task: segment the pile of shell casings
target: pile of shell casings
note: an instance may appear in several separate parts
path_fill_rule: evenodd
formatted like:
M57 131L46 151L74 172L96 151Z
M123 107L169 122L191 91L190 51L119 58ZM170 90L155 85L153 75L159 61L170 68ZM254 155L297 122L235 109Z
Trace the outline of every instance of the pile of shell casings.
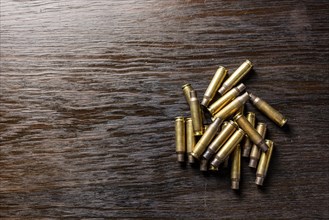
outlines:
M200 171L217 170L220 165L227 167L230 157L231 165L231 188L236 190L239 189L241 162L241 157L249 157L249 167L257 169L255 184L262 186L267 173L273 149L273 141L265 139L267 127L265 123L261 122L256 123L255 113L249 112L244 116L244 105L248 100L261 112L281 127L285 125L287 120L283 115L266 102L253 94L246 92L246 87L243 83L237 84L252 68L252 63L247 59L236 71L229 75L226 68L220 66L213 77L203 97L201 104L198 99L196 92L190 84L183 85L182 89L190 109L191 116L186 118L182 117L176 117L175 124L177 161L183 163L187 160L189 164L200 163ZM206 125L207 115L211 118L212 123ZM217 93L219 93L220 98L213 100Z

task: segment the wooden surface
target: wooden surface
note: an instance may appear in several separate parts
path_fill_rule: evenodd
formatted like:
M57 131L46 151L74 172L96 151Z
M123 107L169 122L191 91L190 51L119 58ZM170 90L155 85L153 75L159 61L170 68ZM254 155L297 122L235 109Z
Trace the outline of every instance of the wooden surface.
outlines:
M0 217L119 217L196 219L249 218L329 218L328 108L329 104L328 79L329 1L159 1L100 1L52 1L1 0L0 146ZM182 167L176 162L173 121L175 116L190 114L180 87L185 83L191 83L201 97L219 64L234 70L247 58L253 62L255 68L244 81L249 90L265 99L287 116L289 125L284 129L279 128L257 112L258 120L268 122L269 136L275 143L275 150L264 188L257 188L254 183L255 172L247 167L247 161L243 160L241 191L237 194L230 190L229 170L223 170L218 174L204 175L190 166Z

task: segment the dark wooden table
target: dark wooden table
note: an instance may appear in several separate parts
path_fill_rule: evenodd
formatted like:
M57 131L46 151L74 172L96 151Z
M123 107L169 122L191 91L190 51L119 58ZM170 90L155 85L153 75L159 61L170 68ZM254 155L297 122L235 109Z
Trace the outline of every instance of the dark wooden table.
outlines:
M1 5L0 146L0 217L118 217L198 219L243 218L309 218L329 218L328 108L329 104L328 68L329 46L329 1L155 1L104 1L25 1L1 0ZM248 88L269 102L288 117L288 126L282 130L257 112L258 119L268 123L268 137L275 142L275 150L264 188L257 188L254 183L255 172L247 166L248 162L243 159L241 191L236 194L230 189L230 172L224 169L217 174L203 174L191 166L181 167L176 161L174 138L174 116L189 116L189 111L181 91L181 84L191 83L201 97L219 64L233 71L246 59L250 59L255 67L244 81Z

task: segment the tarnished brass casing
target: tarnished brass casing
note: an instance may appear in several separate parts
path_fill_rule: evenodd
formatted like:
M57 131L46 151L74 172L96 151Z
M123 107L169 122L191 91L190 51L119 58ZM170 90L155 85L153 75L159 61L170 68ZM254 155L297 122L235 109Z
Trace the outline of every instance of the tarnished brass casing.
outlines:
M211 159L211 158L220 148L228 139L238 127L236 123L232 121L228 121L230 122L224 122L224 124L223 128L213 141L211 143L203 155L203 159L204 158L208 160Z
M213 118L220 118L223 120L224 120L228 117L235 113L237 111L238 111L241 106L245 104L245 103L249 98L249 96L247 92L245 92L245 93L239 96L228 104L216 114L215 115Z
M194 90L191 85L192 84L184 84L182 87L183 93L186 101L189 106L190 104L190 93L193 89Z
M245 115L244 114L245 105L243 105L237 110L237 114L238 113Z
M200 171L207 171L208 169L208 160L204 159L201 159L200 164Z
M246 135L244 141L242 145L242 157L249 157L250 152L252 145L250 138ZM255 127L256 117L255 118L255 113L251 112L248 112L246 116L247 119L253 127Z
M208 109L211 114L213 115L220 111L223 107L227 105L227 103L228 103L238 96L238 94L244 90L245 90L246 86L242 83L237 86L238 87L233 88L225 94L215 102L211 105L210 105Z
M186 145L185 128L185 121L184 117L176 117L175 122L175 136L176 148L177 158L178 162L184 162L185 160Z
M259 163L257 169L256 174L256 178L255 183L258 185L263 185L263 182L267 174L268 169L269 165L273 150L274 145L273 141L269 140L266 140L266 144L267 144L269 148L267 152L262 152Z
M193 129L192 119L190 118L186 118L185 122L186 128L186 149L188 157L188 162L191 164L195 162L194 158L191 154L195 146L196 142Z
M220 148L214 159L211 163L212 166L217 167L225 160L240 142L245 134L243 130L239 128L238 130L234 132L234 133L224 145L222 148Z
M220 119L216 119L212 124L210 124L204 134L200 139L195 146L195 147L191 154L193 154L191 155L197 159L199 159L200 158L202 154L205 150L216 134L222 122L221 123Z
M214 97L223 81L227 73L227 69L221 66L220 66L213 77L204 95L203 99L201 103L203 106L208 107L208 106L210 102Z
M274 122L281 127L285 125L287 121L287 120L280 112L275 109L265 101L256 96L252 94L249 94L250 98L250 100L254 106L258 109Z
M258 161L260 157L261 151L259 147L257 145L253 144L250 155L249 167L254 168L258 167L257 166ZM267 125L264 123L259 122L257 125L256 131L261 135L264 140L266 132L267 128Z
M202 135L204 127L203 128L202 114L200 104L197 98L196 92L193 89L190 93L190 108L192 121L194 132L195 135L198 136Z
M248 136L252 142L262 149L262 151L267 151L268 147L265 143L264 139L262 137L255 129L246 118L246 117L241 114L238 114L234 116L234 120L236 121L240 128L242 128Z
M222 85L218 92L222 95L223 95L240 81L249 71L252 67L252 63L248 60L246 60L236 71L232 73L229 77Z
M235 190L238 190L239 188L240 177L241 163L241 149L240 144L238 144L233 153L232 161L231 174L231 188Z

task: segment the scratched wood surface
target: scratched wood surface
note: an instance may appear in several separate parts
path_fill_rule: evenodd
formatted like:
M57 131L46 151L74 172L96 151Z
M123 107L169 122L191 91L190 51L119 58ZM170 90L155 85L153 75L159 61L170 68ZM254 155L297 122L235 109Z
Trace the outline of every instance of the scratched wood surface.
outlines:
M40 218L47 217L177 218L181 219L258 218L329 218L328 108L329 104L328 68L329 46L329 1L173 1L133 1L107 1L1 0L1 22L0 129L0 217ZM268 137L275 141L275 150L265 187L257 188L254 183L255 172L249 169L246 161L242 160L242 173L241 192L231 192L229 171L224 169L217 174L202 174L195 168L177 165L174 144L174 116L190 115L180 87L185 83L191 83L201 97L219 64L233 71L247 58L253 62L255 68L244 81L249 90L267 100L287 116L289 126L280 129L256 111L258 119L268 123Z

